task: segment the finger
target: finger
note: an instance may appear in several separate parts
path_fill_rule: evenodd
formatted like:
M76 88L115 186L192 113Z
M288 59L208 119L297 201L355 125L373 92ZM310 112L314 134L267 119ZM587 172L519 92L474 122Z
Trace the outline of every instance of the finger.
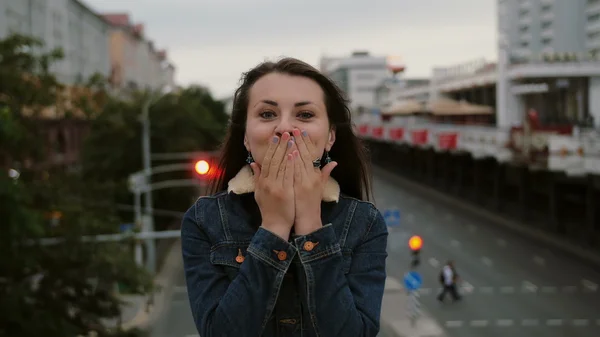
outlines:
M299 151L295 150L293 153L294 158L294 184L298 184L302 182L302 175L303 169Z
M297 161L292 153L288 153L286 156L286 162L284 175L283 182L283 186L286 187L291 187L293 186L295 173L294 172L295 166L295 162Z
M270 164L273 156L279 144L280 140L280 138L276 136L274 136L271 141L268 148L263 160L262 165L262 170L263 177L267 177L269 173Z
M290 137L289 133L285 132L282 136L279 143L277 148L274 153L271 159L269 170L269 176L274 176L272 177L277 178L279 169L282 163L286 153L288 146L289 146L288 141Z
M306 138L308 138L306 131L301 132L300 130L296 129L293 132L296 139L297 144L300 155L306 169L309 170L314 167L313 162L315 159L312 154L306 143Z
M294 143L292 139L289 139L287 143L287 149L285 153L283 154L285 155L283 161L279 167L278 169L278 173L276 178L279 180L283 180L285 174L286 166L287 154L291 154Z
M337 162L331 162L329 163L323 167L322 171L321 169L322 177L323 181L325 181L329 178L332 171L337 165Z

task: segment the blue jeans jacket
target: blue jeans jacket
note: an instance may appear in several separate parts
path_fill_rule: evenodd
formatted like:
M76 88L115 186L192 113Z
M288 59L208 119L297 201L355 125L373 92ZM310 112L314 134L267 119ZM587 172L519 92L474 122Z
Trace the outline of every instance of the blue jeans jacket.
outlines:
M322 206L322 219L324 226L311 234L300 236L292 234L288 242L260 226L261 218L251 188L231 186L235 179L229 184L229 191L201 198L186 212L182 225L182 251L189 299L194 320L201 337L286 337L290 336L317 337L375 337L379 331L381 307L386 276L387 240L387 228L380 212L370 203L339 195L339 186L335 195L337 183L333 180L324 196Z

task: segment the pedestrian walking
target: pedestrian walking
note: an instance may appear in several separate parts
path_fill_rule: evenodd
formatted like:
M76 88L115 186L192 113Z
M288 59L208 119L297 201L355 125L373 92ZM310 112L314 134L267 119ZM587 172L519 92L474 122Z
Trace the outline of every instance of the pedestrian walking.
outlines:
M457 301L461 299L461 297L458 293L457 286L459 279L458 273L456 271L453 261L449 260L446 265L444 265L440 274L440 282L442 285L442 292L438 295L437 299L441 302L443 302L446 294L449 293L452 297L453 301Z

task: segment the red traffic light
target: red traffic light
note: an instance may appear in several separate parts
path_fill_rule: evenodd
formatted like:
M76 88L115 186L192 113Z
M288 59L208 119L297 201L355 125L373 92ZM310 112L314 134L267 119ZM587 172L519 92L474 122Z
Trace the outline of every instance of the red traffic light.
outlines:
M423 244L422 239L420 236L412 236L409 240L409 246L411 250L416 251L421 249Z
M203 175L207 174L210 170L210 164L205 160L200 160L196 162L195 166L195 170L199 175Z

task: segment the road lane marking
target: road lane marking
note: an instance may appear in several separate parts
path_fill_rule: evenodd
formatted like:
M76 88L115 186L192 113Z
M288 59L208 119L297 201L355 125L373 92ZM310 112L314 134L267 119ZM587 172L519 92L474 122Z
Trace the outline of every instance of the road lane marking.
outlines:
M502 247L506 247L507 244L505 240L501 239L497 239L497 244Z
M463 322L461 321L446 321L446 324L444 324L448 327L459 327L463 325Z
M536 286L532 283L528 281L523 281L523 287L525 291L530 292L536 292L537 290L537 286Z
M596 292L598 288L598 285L595 283L586 279L585 278L582 282L585 288L586 288L594 292Z
M451 243L452 246L454 247L458 247L460 246L460 242L456 240L452 240Z
M513 324L513 320L509 319L499 319L501 320L497 320L497 325L500 326L512 326Z
M489 258L484 256L483 258L482 256L482 261L485 265L490 266L492 266L492 260Z
M545 259L539 256L535 256L533 259L533 261L537 264L541 266L544 266L545 264Z
M576 326L587 326L589 322L589 320L587 319L577 319L573 320L573 325Z
M467 281L463 281L462 284L463 284L462 286L463 290L467 293L472 293L474 289L473 285L472 285L468 282Z
M439 266L439 262L438 260L434 258L430 258L428 261L430 265L434 268L438 268Z
M470 323L471 326L476 327L483 327L487 326L489 322L486 320L472 320Z
M569 324L576 327L585 327L594 323L594 320L586 319L575 319L571 320L559 319L547 319L544 325L551 327L556 327ZM510 327L519 324L511 319L499 319L495 321L495 325L499 327ZM520 326L527 327L534 327L540 325L540 319L523 319L520 321ZM484 327L489 326L490 321L486 320L472 320L468 322L471 327ZM467 322L458 320L454 320L452 321L446 321L445 326L449 328L460 328ZM596 325L600 326L600 319L595 319Z

